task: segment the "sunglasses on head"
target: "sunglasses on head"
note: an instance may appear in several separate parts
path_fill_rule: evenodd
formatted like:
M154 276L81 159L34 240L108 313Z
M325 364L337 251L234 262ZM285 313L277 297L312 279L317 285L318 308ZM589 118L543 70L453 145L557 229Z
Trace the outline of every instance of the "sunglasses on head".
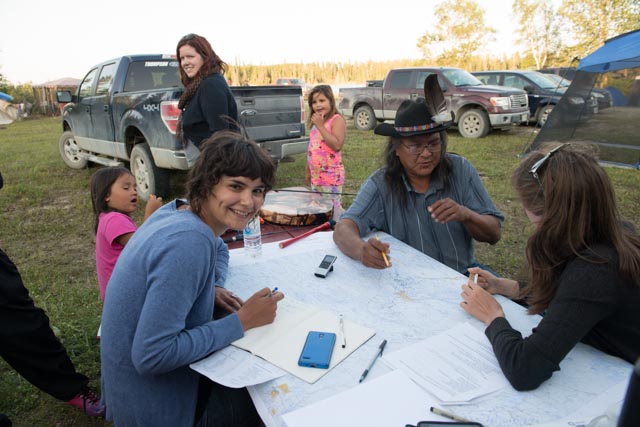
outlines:
M561 149L565 147L570 145L570 143L567 143L559 145L551 150L540 159L534 163L528 171L538 183L542 192L544 193L543 188L538 172L553 155Z

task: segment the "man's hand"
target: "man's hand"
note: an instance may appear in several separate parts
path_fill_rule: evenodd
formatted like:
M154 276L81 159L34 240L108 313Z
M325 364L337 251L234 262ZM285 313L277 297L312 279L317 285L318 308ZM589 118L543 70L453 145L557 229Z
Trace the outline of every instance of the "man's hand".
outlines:
M463 222L467 219L469 209L461 205L449 198L438 200L428 207L428 211L436 222L444 224L452 221Z
M385 243L374 237L369 239L368 241L363 241L361 260L362 264L369 267L380 269L384 269L390 266L385 259L385 255L388 261L390 256L388 255L390 246L388 243Z

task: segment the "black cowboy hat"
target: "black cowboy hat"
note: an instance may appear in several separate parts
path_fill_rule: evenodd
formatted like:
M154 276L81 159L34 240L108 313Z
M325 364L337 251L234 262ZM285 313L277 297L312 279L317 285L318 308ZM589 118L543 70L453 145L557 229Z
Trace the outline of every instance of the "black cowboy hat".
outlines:
M425 98L418 98L415 100L406 100L401 103L396 113L395 123L393 125L388 123L382 123L375 128L374 133L378 135L396 137L408 137L416 135L436 133L447 129L453 125L453 121L452 114L446 111L446 105L442 91L437 81L437 76L434 73L425 80L424 90Z

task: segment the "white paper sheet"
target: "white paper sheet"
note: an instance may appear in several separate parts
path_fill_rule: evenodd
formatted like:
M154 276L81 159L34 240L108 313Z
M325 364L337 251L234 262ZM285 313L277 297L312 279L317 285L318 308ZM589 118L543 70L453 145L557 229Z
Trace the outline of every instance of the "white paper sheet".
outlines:
M445 402L466 402L508 386L508 382L502 373L489 341L483 334L468 323L463 323L453 328L395 352L383 356L386 362L398 369L402 370L415 382Z
M220 350L197 362L190 364L191 368L215 382L231 388L240 388L263 383L287 374L283 370L245 351L230 346Z
M273 323L247 331L244 337L232 343L233 346L249 351L309 383L314 383L341 362L374 335L375 331L349 321L347 316L344 321L344 329L347 345L343 349L338 340L334 346L329 369L310 368L297 366L299 357L309 331L332 332L341 337L339 317L334 313L285 297L278 305L277 315Z
M396 370L361 384L346 391L298 410L293 411L282 416L288 427L351 427L355 426L378 427L402 427L408 424L416 425L420 421L430 420L451 421L430 412L429 408L437 405L437 400L430 396L406 376L402 371Z

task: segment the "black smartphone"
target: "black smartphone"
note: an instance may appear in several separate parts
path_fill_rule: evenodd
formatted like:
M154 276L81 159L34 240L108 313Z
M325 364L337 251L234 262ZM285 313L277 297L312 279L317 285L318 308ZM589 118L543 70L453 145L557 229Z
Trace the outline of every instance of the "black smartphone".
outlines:
M333 350L336 339L336 333L311 331L308 334L298 362L298 366L326 369L330 368L329 367Z
M329 273L329 272L333 270L333 265L337 257L333 255L325 255L325 256L314 274L318 277L325 278Z

